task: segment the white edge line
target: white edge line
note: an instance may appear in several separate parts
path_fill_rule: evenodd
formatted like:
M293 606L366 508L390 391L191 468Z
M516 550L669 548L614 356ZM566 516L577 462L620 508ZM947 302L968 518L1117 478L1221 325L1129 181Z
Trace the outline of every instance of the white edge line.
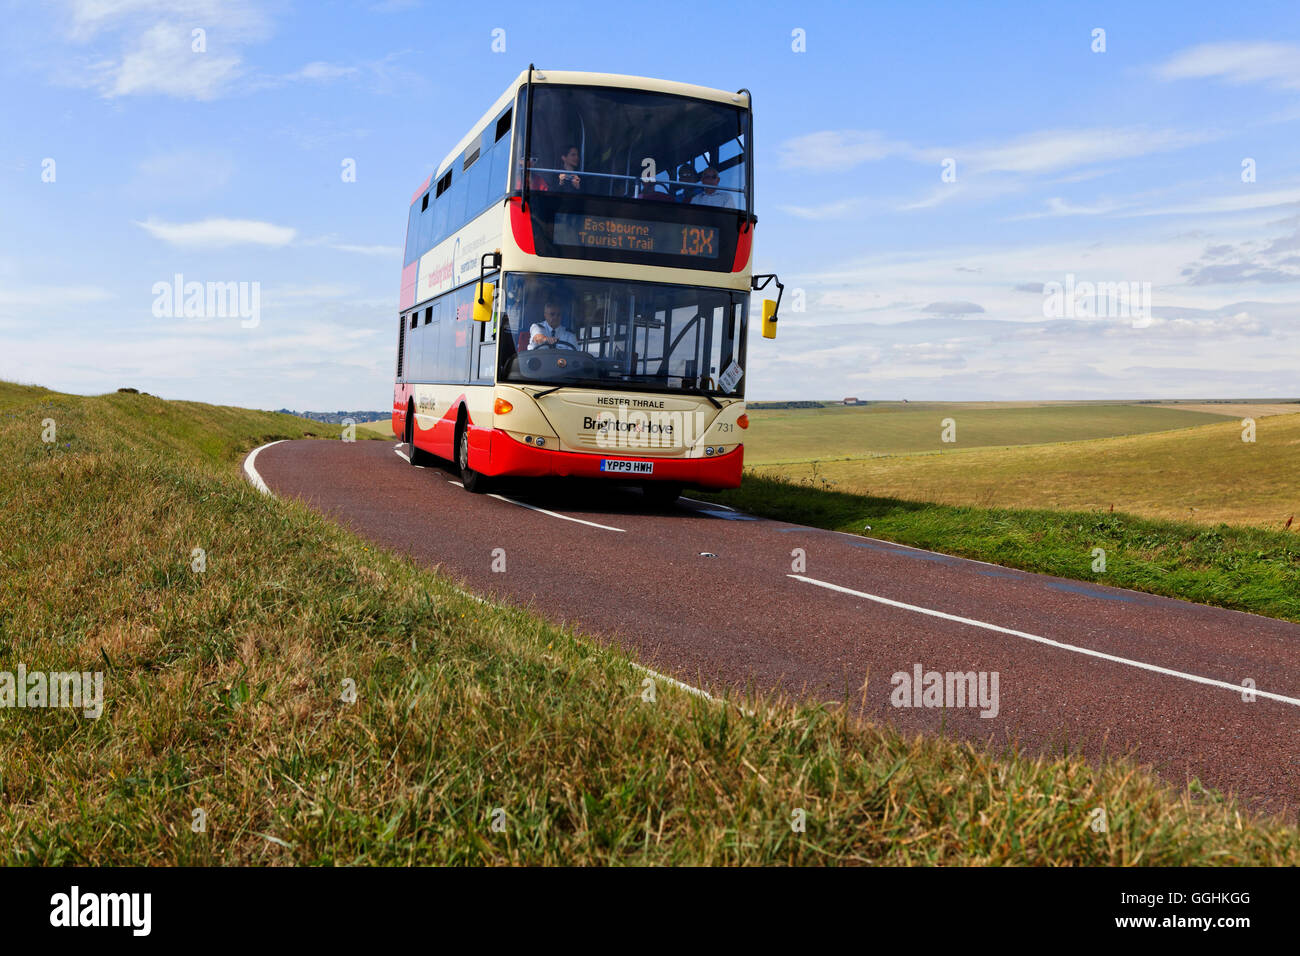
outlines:
M601 529L624 533L625 529L609 526L561 514L498 494L493 493L486 496L516 505L520 507L539 512L558 519L570 521Z
M256 469L254 463L258 454L265 449L280 443L286 440L278 440L261 445L250 452L244 461L243 470L250 483L262 494L270 496L272 493Z
M1300 707L1300 699L1234 684L1069 644L1021 631L905 603L796 574L790 573L788 577L828 589L886 605L1017 637L1048 646L1149 671L1231 691L1240 694L1246 691L1252 695Z

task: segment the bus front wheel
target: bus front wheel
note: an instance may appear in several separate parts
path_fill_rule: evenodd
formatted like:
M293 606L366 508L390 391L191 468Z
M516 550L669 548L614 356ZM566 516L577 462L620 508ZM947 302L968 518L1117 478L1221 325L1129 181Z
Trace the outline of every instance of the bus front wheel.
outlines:
M469 448L468 425L467 421L463 416L459 422L456 443L457 466L459 470L463 487L472 493L484 493L487 489L488 481L487 477L473 470L469 464Z

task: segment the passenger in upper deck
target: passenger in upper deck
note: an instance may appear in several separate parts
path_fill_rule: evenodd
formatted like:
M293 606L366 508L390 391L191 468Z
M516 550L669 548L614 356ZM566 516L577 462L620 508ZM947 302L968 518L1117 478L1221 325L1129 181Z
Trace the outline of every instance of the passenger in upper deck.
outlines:
M655 180L645 180L643 179L639 181L639 198L643 200L658 201L672 201L672 197L665 191L661 187L659 183Z
M560 155L561 167L564 171L557 175L557 188L562 191L569 191L576 192L581 190L581 177L574 172L579 169L580 159L579 148L575 145L569 145Z
M549 191L549 187L544 176L534 170L539 161L536 156L528 158L527 167L529 171L528 178L529 189L533 191ZM522 182L525 168L525 164L522 157L517 165L517 181Z
M690 203L698 192L698 188L694 184L698 183L699 179L692 163L684 163L679 166L676 177L679 182L689 184L679 188L676 197L677 201L684 203Z
M720 181L718 171L710 165L701 173L700 180L703 187L691 201L693 204L714 206L726 208L734 208L734 203L730 194L718 191L717 187Z

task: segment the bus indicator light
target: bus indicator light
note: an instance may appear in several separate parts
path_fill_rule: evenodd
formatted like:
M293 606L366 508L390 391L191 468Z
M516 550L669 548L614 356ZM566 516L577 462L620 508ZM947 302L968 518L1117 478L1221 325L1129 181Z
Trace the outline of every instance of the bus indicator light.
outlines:
M513 410L513 405L507 400L503 398L496 398L494 402L494 410L495 414L502 415L509 413Z
M747 414L741 414L735 423L742 429L747 429L749 426L749 420Z

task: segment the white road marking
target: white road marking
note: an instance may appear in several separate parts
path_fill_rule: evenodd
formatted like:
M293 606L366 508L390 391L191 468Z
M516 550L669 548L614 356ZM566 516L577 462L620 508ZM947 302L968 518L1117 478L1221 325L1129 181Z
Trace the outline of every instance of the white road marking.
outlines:
M601 524L558 513L511 498L498 494L488 494L489 497L506 502L553 517L601 529L624 533L624 529Z
M791 578L831 590L894 607L991 631L1006 634L1044 645L1128 666L1238 693L1249 691L1252 695L1300 707L1300 699L1201 676L1065 643L1029 633L939 611L912 605L797 574L787 574Z
M252 451L245 460L243 468L245 475L253 486L263 494L268 495L272 493L254 466L255 459L261 451L272 446L280 443L285 440L277 440L260 446Z
M394 452L401 458L409 463L410 463L410 457L401 450L403 444L399 444L394 447ZM416 465L415 467L423 469L428 466Z

